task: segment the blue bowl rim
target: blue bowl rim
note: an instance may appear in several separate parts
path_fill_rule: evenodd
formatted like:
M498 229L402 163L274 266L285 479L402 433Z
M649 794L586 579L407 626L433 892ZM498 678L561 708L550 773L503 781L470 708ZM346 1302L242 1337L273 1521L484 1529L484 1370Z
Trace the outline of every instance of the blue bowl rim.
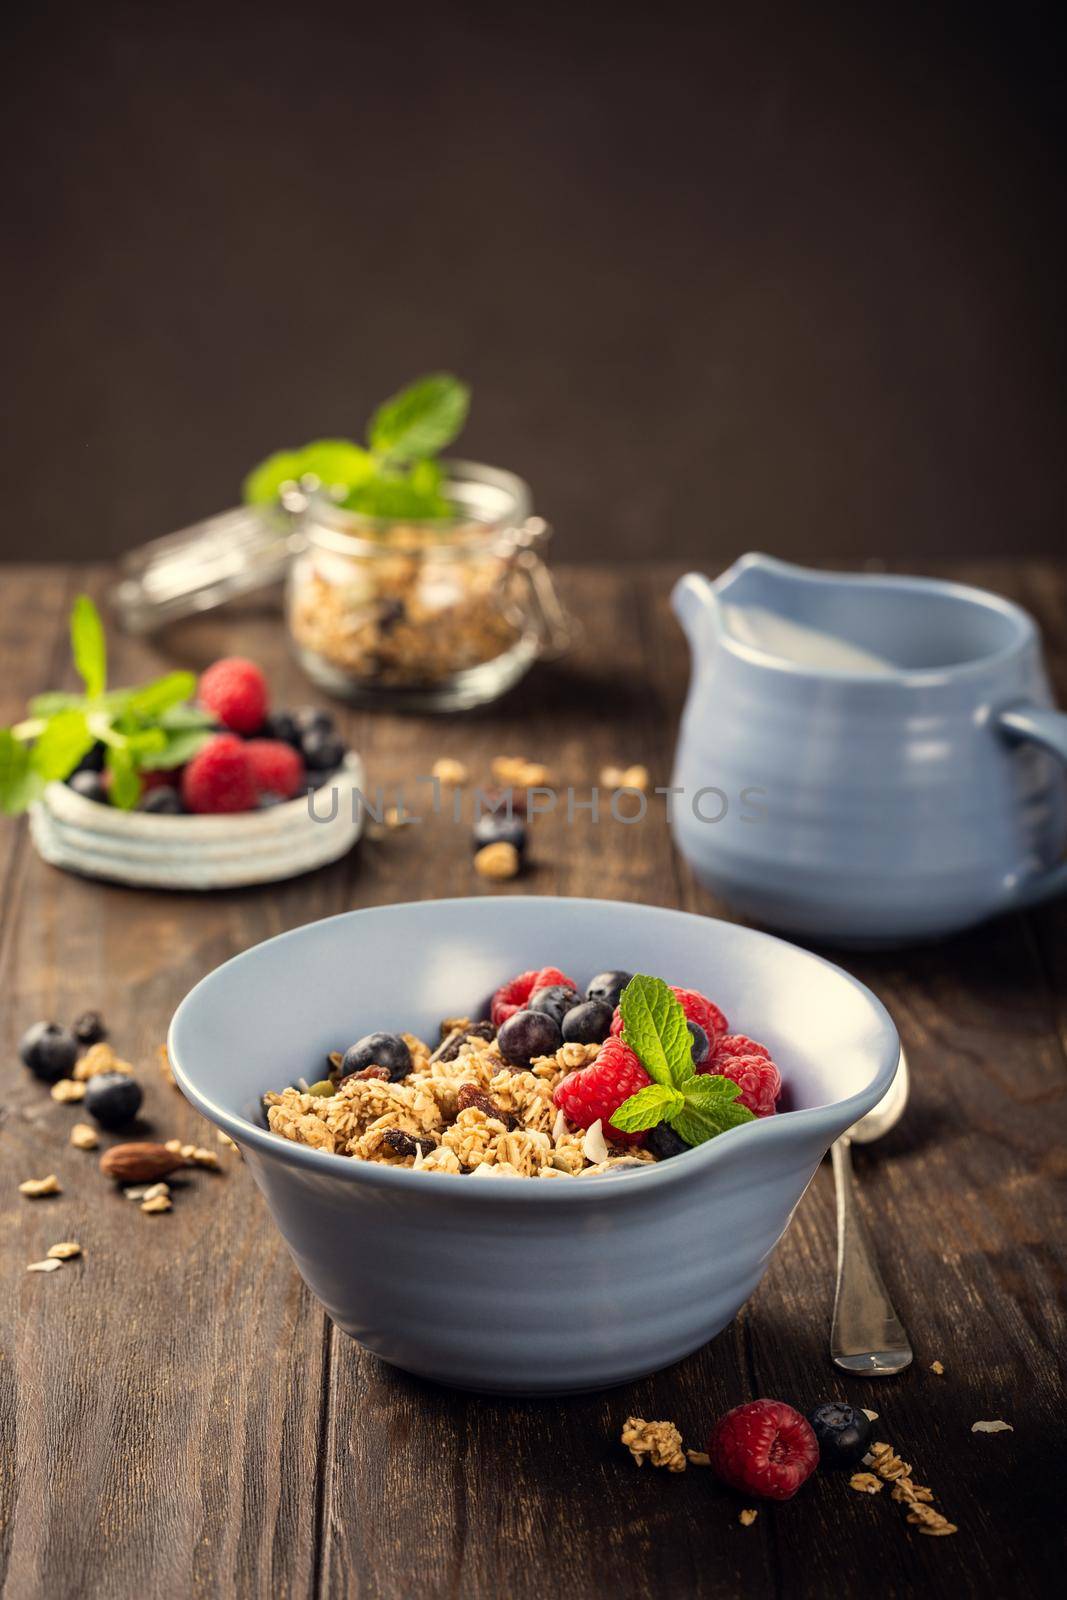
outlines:
M704 1144L633 1174L633 1182L603 1176L547 1182L487 1179L477 1184L457 1182L454 1174L420 1173L323 1151L289 1141L217 1104L193 1083L182 1064L179 1039L185 1014L205 987L217 984L232 965L248 960L264 945L297 938L311 927L407 912L432 902L408 902L353 909L288 930L235 955L201 979L179 1004L167 1034L168 1059L179 1086L194 1107L236 1141L285 1164L337 1179L403 1191L416 1183L419 1193L446 1195L465 1202L581 1204L584 1191L602 1200L613 1194L632 1199L653 1184L673 1184L698 1175L747 1143L788 1142L794 1133L820 1129L831 1143L834 1128L847 1129L883 1098L893 1081L900 1055L899 1035L885 1007L866 985L833 962L764 931L672 908L583 897L508 896L507 904L544 905L561 902L609 913L623 911L653 918L682 919L696 923L720 922L744 940L783 946L837 974L862 995L882 1025L882 1060L871 1085L853 1095L821 1106L789 1111L732 1128ZM495 903L480 896L442 898L431 903L456 907L478 906L489 909Z

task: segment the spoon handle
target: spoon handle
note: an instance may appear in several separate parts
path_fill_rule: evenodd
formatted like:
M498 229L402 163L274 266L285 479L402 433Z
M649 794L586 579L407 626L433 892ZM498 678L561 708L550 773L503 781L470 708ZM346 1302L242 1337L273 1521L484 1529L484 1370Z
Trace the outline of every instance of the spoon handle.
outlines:
M849 1374L871 1376L890 1375L904 1370L914 1358L907 1336L892 1306L877 1267L871 1245L856 1203L849 1139L845 1135L834 1142L831 1152L836 1194L838 1241L836 1292L831 1333L831 1355L835 1365Z

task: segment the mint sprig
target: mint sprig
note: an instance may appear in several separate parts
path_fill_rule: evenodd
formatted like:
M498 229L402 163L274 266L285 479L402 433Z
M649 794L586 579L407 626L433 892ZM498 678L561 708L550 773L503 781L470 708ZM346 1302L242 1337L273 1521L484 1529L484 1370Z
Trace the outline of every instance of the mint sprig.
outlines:
M244 480L243 492L246 503L260 505L276 504L286 486L314 478L346 509L382 520L437 520L451 517L455 510L442 491L443 472L434 457L457 437L465 424L470 404L470 388L450 373L434 373L421 378L377 407L368 425L366 447L344 439L317 440L299 449L278 451L257 466Z
M193 757L215 727L215 718L186 703L196 691L196 677L192 672L175 671L145 685L118 690L107 690L107 651L104 630L97 608L87 595L75 599L69 623L74 666L84 685L84 693L48 692L31 699L26 719L12 728L0 730L0 810L13 816L27 809L39 797L48 782L65 780L98 742L105 746L105 760L111 776L110 803L121 809L132 809L141 794L141 771L176 768Z
M739 1102L740 1086L720 1075L696 1073L692 1055L692 1040L683 1008L669 986L659 978L638 974L633 977L619 998L623 1025L622 1037L638 1057L653 1082L624 1101L611 1115L611 1124L625 1132L645 1131L665 1120L690 1146L703 1143L732 1127L754 1119L753 1113Z

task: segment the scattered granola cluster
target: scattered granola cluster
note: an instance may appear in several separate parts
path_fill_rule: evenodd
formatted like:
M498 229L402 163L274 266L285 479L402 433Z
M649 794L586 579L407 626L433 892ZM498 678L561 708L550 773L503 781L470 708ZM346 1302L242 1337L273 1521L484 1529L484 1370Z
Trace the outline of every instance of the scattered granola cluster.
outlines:
M860 1493L878 1494L885 1484L891 1484L891 1498L906 1507L908 1523L916 1527L921 1534L938 1538L957 1533L958 1528L933 1506L933 1491L911 1479L912 1467L898 1456L889 1443L881 1441L872 1443L862 1461L870 1470L853 1474L850 1480L850 1487Z

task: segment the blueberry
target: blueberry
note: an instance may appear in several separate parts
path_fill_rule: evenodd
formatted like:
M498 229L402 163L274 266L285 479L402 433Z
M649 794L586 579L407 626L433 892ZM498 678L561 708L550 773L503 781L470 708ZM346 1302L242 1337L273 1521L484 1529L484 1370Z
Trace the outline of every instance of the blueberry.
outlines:
M710 1046L706 1031L698 1024L690 1020L686 1023L692 1039L692 1055L695 1066L703 1063L708 1057Z
M842 1402L833 1401L821 1404L810 1413L808 1418L819 1445L820 1465L823 1469L854 1465L866 1453L871 1431L871 1424L864 1411Z
M633 975L625 970L604 972L593 978L586 988L586 997L591 1000L599 1000L611 1006L613 1011L618 1006L622 991L630 981Z
M335 734L335 721L330 712L314 706L306 706L299 709L291 715L296 728L302 737L314 731Z
M553 1016L545 1012L526 1009L517 1012L501 1025L497 1035L497 1045L504 1058L513 1064L526 1067L537 1057L553 1055L562 1045L562 1035L559 1025Z
M73 1024L73 1032L77 1040L84 1045L90 1045L103 1041L107 1036L107 1028L99 1012L91 1010L79 1016Z
M398 1035L380 1031L366 1035L349 1048L344 1055L340 1075L345 1076L371 1065L383 1067L389 1072L391 1080L398 1081L411 1072L412 1062L409 1047Z
M301 733L294 715L283 710L269 714L260 737L271 739L287 743L297 749L301 747Z
M168 785L154 788L143 795L138 805L139 810L146 813L158 815L181 815L185 811L177 789Z
M602 1000L587 1000L574 1005L565 1013L562 1023L562 1035L564 1042L573 1042L585 1044L595 1044L603 1042L609 1035L614 1010Z
M102 742L96 742L79 762L75 771L83 771L102 772L105 766L106 748Z
M578 1004L577 993L567 985L548 985L534 991L527 1003L527 1010L548 1015L560 1029L566 1013Z
M45 1082L52 1083L69 1076L77 1059L78 1047L75 1037L69 1030L55 1023L39 1022L29 1028L20 1040L19 1051L21 1059L33 1074Z
M106 1130L116 1131L124 1127L134 1119L142 1104L143 1092L136 1080L127 1073L112 1072L97 1074L88 1080L83 1104L87 1112Z
M320 728L313 728L302 735L301 748L306 766L313 771L331 771L339 767L344 757L345 749L343 741L333 732Z
M475 852L487 845L502 842L512 844L520 856L524 854L527 844L527 831L525 825L519 818L491 813L485 813L476 820L472 835L472 842Z
M667 1122L661 1122L649 1130L646 1139L646 1147L659 1160L664 1160L682 1153L691 1148Z
M69 787L84 798L102 804L109 804L108 791L102 774L92 770L78 770L67 779Z

